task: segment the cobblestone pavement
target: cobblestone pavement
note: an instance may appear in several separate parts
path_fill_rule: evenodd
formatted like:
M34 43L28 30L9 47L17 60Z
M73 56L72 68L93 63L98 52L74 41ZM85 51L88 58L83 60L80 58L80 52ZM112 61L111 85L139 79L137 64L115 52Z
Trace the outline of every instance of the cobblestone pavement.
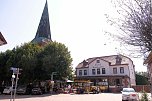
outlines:
M49 94L39 95L17 95L15 101L123 101L121 100L122 98L120 92L119 94L107 93L101 93L99 94L63 94L53 95ZM10 95L0 95L0 101L10 101Z

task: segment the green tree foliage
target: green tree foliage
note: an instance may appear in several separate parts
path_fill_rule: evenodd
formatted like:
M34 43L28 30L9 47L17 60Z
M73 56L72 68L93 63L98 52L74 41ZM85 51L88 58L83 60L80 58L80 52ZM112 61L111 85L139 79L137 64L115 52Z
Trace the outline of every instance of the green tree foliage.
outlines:
M150 101L148 97L148 94L144 91L143 90L140 101Z
M62 79L68 77L66 76L71 77L72 75L72 66L71 68L72 59L69 51L68 50L68 49L64 44L56 42L53 42L49 43L46 47L45 45L44 51L40 54L42 54L42 61L41 59L43 70L44 68L44 71L48 73L46 77L51 76L49 75L53 72L57 72L57 75L54 77L57 77L57 79Z
M57 74L55 77L55 79L61 79L72 76L72 69L71 65L72 59L67 47L63 44L56 42L52 42L50 43L44 47L40 47L39 45L30 43L26 43L20 46L18 46L12 50L7 50L6 52L0 53L0 85L2 81L9 82L10 82L12 73L12 71L10 71L10 67L14 67L24 69L21 71L21 75L19 75L20 81L19 79L19 83L23 83L32 82L35 80L47 80L51 78L51 73L53 72L57 72Z
M146 72L136 72L136 84L139 85L148 85L148 81L147 74Z
M12 57L13 53L13 52L9 50L5 51L7 52L1 53L0 54L0 83L1 85L2 81L11 80L10 78L11 76L10 72L10 68L9 68L11 63L8 62L10 58L11 55ZM8 83L8 82L7 81L7 83Z
M37 45L29 43L27 44L25 44L19 47L20 46L18 46L12 50L8 50L5 52L0 54L0 72L1 70L0 76L3 77L0 81L2 82L3 81L10 81L12 73L12 71L10 71L11 66L12 67L19 68L23 69L22 74L21 78L20 76L20 81L23 82L28 82L32 79L34 78L33 75L33 68L36 68L37 64L37 57L36 57L39 52L41 52L41 48Z
M34 69L38 67L37 66L38 61L37 56L41 51L42 50L41 47L37 46L39 45L29 43L28 44L24 44L24 45L18 48L14 49L15 53L14 58L13 56L14 62L12 62L16 64L13 64L13 66L18 67L23 69L21 77L21 81L28 82L29 82L36 78L36 75ZM41 75L37 75L37 77L39 76Z

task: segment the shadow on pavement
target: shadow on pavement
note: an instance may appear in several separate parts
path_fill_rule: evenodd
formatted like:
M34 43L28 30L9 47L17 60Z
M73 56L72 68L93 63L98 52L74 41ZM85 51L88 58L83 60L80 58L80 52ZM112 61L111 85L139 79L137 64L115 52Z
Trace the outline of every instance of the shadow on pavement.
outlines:
M57 94L43 94L41 95L16 95L15 99L16 97L16 99L29 98L39 97L43 97L55 95L59 95ZM0 100L3 99L10 99L11 97L11 95L6 95L2 94L1 96L0 94Z

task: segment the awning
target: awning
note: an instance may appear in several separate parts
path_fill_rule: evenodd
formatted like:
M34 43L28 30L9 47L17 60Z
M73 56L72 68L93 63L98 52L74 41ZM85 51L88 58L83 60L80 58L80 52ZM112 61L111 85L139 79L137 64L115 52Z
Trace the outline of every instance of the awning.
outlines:
M68 80L65 82L70 83L75 82L71 80Z

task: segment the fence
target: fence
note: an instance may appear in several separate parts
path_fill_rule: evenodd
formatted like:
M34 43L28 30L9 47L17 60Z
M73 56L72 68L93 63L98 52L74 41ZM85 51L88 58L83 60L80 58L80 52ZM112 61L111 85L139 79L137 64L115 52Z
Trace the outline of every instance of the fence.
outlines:
M136 92L139 92L144 91L148 93L150 93L150 85L135 85L137 86L132 86L132 88L134 88Z

